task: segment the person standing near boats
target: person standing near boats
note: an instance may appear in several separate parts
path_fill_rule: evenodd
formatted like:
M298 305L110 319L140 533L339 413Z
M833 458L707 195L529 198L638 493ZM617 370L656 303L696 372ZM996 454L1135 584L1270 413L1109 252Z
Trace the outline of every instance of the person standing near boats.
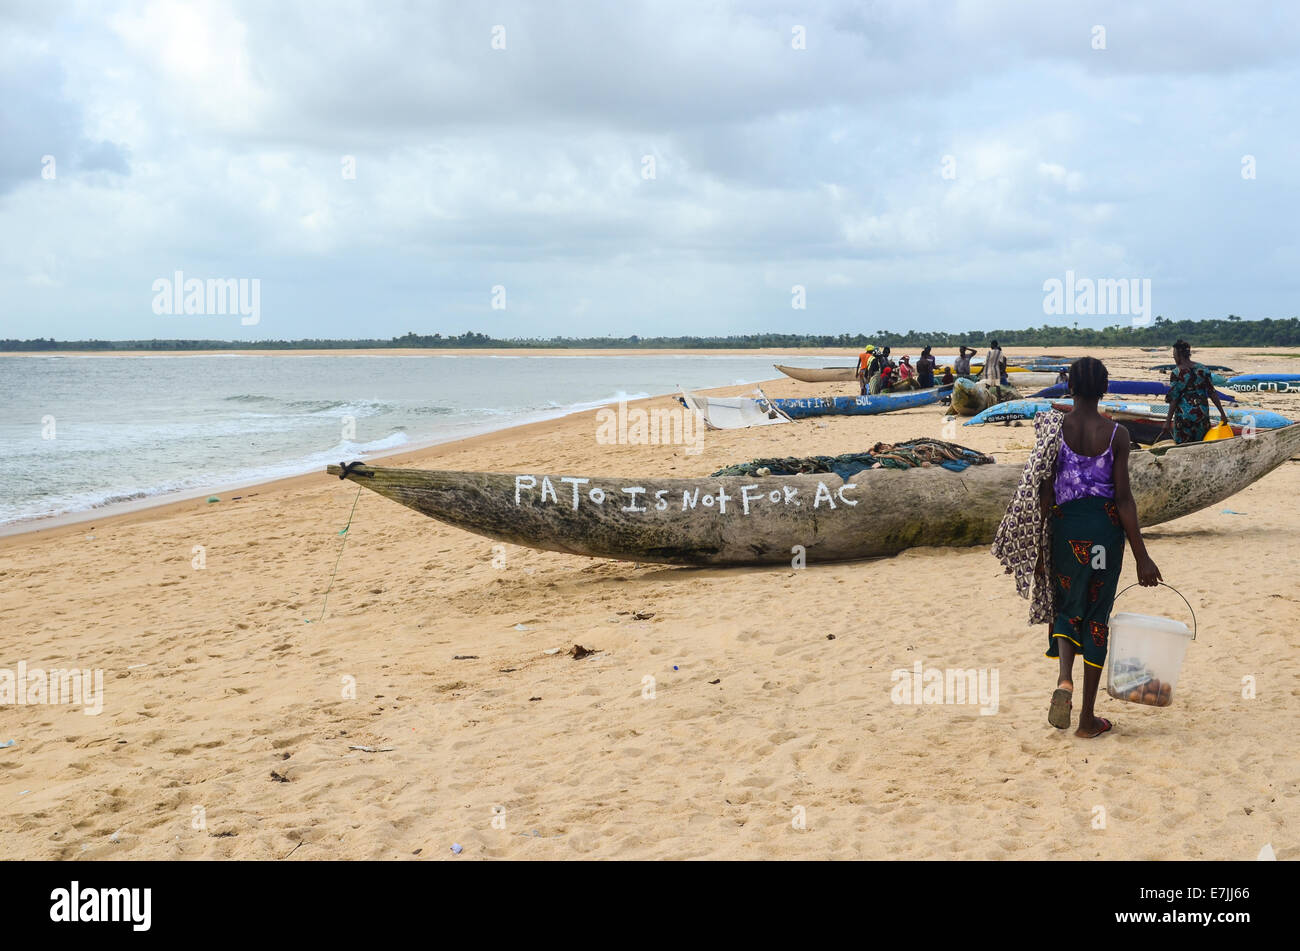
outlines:
M928 389L935 385L934 373L936 362L932 355L930 346L925 346L922 350L916 365L917 381L919 389Z
M1221 403L1213 384L1211 373L1201 364L1192 362L1190 344L1181 338L1173 346L1175 368L1170 375L1170 388L1165 400L1169 403L1164 429L1171 431L1176 444L1202 441L1210 429L1208 403L1212 400L1224 424L1228 424L1228 416Z
M971 377L970 359L978 352L973 348L969 348L963 345L959 346L959 354L953 365L953 369L956 375L962 377Z
M867 345L860 356L858 362L857 375L860 385L860 394L865 395L868 391L869 380L879 368L879 359L876 355L874 345Z
M996 384L1003 382L1005 374L1003 355L997 340L990 340L990 348L986 356L981 379Z
M1031 600L1030 623L1048 623L1048 657L1059 658L1058 682L1049 706L1048 723L1061 730L1069 726L1074 692L1073 663L1077 653L1084 659L1084 679L1077 737L1094 738L1112 729L1111 721L1095 716L1094 706L1109 637L1109 619L1121 571L1125 539L1133 550L1140 585L1155 586L1162 578L1145 547L1129 480L1130 437L1124 428L1099 414L1098 403L1108 387L1108 374L1102 362L1088 356L1074 362L1068 374L1074 409L1067 414L1055 411L1039 414L1035 421L1036 441L1016 492L995 535L992 552L1015 578L1018 593Z

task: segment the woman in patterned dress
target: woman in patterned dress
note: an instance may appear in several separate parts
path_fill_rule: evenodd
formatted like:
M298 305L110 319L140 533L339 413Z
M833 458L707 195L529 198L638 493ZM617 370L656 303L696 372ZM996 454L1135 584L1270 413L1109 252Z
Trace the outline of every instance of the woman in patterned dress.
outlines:
M1179 444L1202 441L1211 427L1207 404L1212 400L1224 423L1229 420L1214 388L1210 372L1202 365L1191 361L1189 344L1182 339L1174 343L1173 352L1176 368L1171 372L1169 393L1165 396L1169 404L1165 425L1166 430L1172 426L1173 439Z
M1098 413L1098 402L1108 387L1108 374L1102 362L1086 356L1072 364L1068 378L1074 406L1062 422L1054 479L1051 483L1051 569L1055 592L1055 613L1049 628L1048 657L1059 658L1059 679L1049 712L1049 724L1064 730L1069 724L1073 693L1073 662L1077 653L1084 659L1084 688L1076 737L1093 738L1112 729L1111 722L1094 714L1095 699L1108 646L1109 619L1120 576L1126 537L1135 557L1139 583L1152 586L1160 580L1159 570L1146 551L1127 474L1131 440L1125 429Z
M1129 480L1130 438L1127 431L1099 413L1097 403L1108 387L1108 373L1100 361L1086 356L1070 365L1069 382L1074 408L1068 413L1051 410L1035 418L1035 444L994 540L992 552L1015 579L1018 594L1030 600L1030 624L1048 624L1048 657L1059 658L1058 685L1051 699L1048 722L1060 730L1070 725L1074 692L1073 663L1076 654L1084 655L1084 680L1077 736L1091 739L1112 729L1110 721L1095 716L1094 705L1109 638L1109 620L1120 572L1125 541L1133 548L1139 582L1146 587L1160 582L1160 572L1145 549Z

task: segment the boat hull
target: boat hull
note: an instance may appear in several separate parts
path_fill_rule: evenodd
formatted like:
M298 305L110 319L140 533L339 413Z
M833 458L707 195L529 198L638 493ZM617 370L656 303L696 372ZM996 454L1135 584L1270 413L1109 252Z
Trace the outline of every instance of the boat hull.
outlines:
M1228 379L1225 386L1236 392L1262 392L1285 393L1300 392L1300 374L1248 374L1235 376Z
M935 387L924 390L905 391L898 393L856 396L769 399L770 404L792 419L801 419L831 415L873 415L937 403L942 395L947 393L952 387Z
M995 405L966 421L964 425L970 425L1032 419L1039 413L1056 407L1063 408L1072 404L1072 400L1028 399L1019 399ZM1279 429L1291 425L1291 420L1276 413L1252 407L1227 408L1229 422L1234 425L1269 430ZM1167 407L1153 406L1149 404L1104 400L1099 402L1099 408L1103 414L1113 417L1122 414L1131 419L1162 420L1167 416ZM1212 414L1212 419L1217 419L1217 414Z
M639 562L721 566L788 563L801 555L809 562L849 560L883 556L918 546L969 546L989 544L1019 481L1021 465L972 466L960 474L939 468L867 470L848 483L832 475L667 479L579 478L563 475L433 471L354 465L345 477L421 513L491 539L538 549ZM1158 524L1222 501L1280 465L1300 448L1300 425L1243 438L1175 447L1161 454L1136 451L1130 461L1131 480L1143 526Z
M803 368L780 365L773 366L787 376L802 382L847 382L856 380L856 367Z
M1165 396L1169 391L1169 384L1161 381L1150 381L1112 380L1108 383L1107 394L1123 396L1143 395L1150 396ZM1033 394L1031 398L1061 398L1069 395L1068 384L1061 383L1053 385ZM1236 402L1236 397L1231 394L1216 391L1216 395L1223 401Z

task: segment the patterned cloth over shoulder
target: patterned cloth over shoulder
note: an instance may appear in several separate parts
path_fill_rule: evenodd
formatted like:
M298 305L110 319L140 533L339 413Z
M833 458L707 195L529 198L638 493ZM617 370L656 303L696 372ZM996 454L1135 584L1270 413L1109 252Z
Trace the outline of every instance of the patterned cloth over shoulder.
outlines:
M1026 463L1017 489L996 532L991 551L1014 577L1018 594L1031 600L1030 623L1051 623L1055 614L1055 587L1051 574L1051 552L1052 524L1042 503L1045 492L1049 505L1055 500L1050 497L1062 438L1063 413L1054 410L1038 415L1035 420L1035 445Z

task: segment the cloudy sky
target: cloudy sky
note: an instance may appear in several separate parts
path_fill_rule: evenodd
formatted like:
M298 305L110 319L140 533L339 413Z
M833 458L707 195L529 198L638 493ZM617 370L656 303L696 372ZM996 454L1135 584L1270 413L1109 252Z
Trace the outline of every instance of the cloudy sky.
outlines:
M497 336L715 334L763 330L828 332L1126 323L1126 316L1045 317L1044 282L1057 277L1150 279L1154 313L1172 317L1300 315L1300 18L1290 3L1137 2L1059 4L898 0L852 3L553 0L515 3L288 0L111 3L5 2L0 7L0 337L257 339L477 331ZM156 315L156 282L181 271L186 279L259 279L259 323L246 327L237 315Z

